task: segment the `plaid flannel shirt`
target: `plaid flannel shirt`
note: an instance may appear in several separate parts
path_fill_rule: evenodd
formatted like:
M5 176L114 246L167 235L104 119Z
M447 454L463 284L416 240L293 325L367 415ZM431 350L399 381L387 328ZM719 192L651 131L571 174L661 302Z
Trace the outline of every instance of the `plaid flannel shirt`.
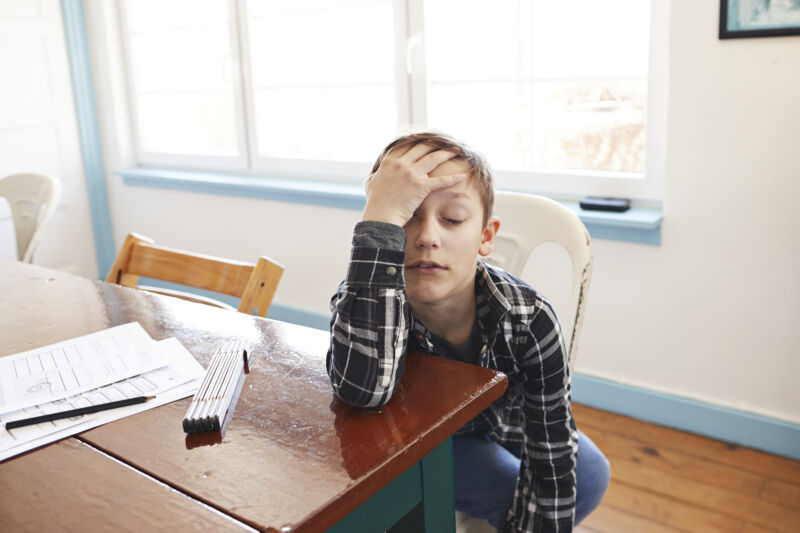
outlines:
M478 261L476 278L477 317L483 342L479 365L504 372L509 377L509 386L504 395L461 429L456 434L485 433L501 444L514 445L522 450L520 477L506 522L505 531L543 532L548 531L568 532L572 530L575 500L575 469L577 453L577 434L571 412L567 357L558 322L550 304L525 283L504 271ZM408 333L414 334L422 347L436 355L429 333L410 311L406 298L403 273L405 233L399 226L374 222L360 222L356 225L347 276L332 299L331 342L327 358L327 369L336 395L353 406L378 407L389 400L404 371Z

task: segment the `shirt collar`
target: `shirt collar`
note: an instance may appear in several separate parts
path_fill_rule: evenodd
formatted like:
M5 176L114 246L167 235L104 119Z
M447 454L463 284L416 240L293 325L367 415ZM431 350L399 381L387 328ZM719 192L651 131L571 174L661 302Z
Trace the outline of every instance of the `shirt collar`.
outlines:
M512 305L496 284L491 275L490 267L482 261L477 261L476 283L476 288L478 312L479 319L485 324L498 324L511 309Z

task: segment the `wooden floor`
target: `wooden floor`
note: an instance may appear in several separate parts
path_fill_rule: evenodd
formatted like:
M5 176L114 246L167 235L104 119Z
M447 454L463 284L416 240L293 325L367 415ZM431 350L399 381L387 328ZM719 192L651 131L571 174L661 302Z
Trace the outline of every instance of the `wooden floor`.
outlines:
M580 532L637 533L686 531L695 532L714 531L752 533L781 531L800 532L800 462L578 405L573 405L577 425L603 450L611 463L612 481L601 505L576 529Z

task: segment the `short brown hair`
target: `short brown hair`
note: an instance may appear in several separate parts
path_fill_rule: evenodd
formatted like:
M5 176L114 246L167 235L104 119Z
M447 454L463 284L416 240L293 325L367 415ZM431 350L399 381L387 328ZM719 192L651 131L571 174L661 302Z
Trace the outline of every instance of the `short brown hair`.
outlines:
M399 137L390 143L383 151L376 161L371 171L370 178L376 172L387 155L395 148L405 146L413 147L418 144L427 144L438 150L441 149L457 153L453 160L463 160L467 162L470 168L469 178L477 188L483 204L483 224L485 225L492 214L494 201L493 176L491 168L483 155L448 135L435 132L422 132Z

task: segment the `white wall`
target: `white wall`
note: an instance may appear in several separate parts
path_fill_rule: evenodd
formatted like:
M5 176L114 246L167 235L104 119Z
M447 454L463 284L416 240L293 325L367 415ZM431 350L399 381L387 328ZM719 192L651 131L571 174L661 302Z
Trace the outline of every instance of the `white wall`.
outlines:
M671 13L668 118L663 243L660 247L594 240L595 268L577 366L578 372L800 423L800 402L795 391L800 361L795 355L800 345L798 273L800 269L800 239L794 233L800 222L795 204L800 200L800 150L797 142L800 129L800 37L719 41L716 37L719 3L673 0ZM360 214L354 211L123 186L119 177L110 175L109 188L116 243L129 231L144 233L164 244L251 261L264 252L283 262L287 268L275 302L327 314L329 297L344 274L351 228ZM109 132L106 143L118 142L120 106L100 95L102 128ZM129 147L106 147L106 166L111 171L131 164ZM95 50L102 45L102 32L96 27L92 31ZM93 16L88 21L96 26L103 17Z
M0 176L21 172L45 173L58 178L62 184L61 200L34 255L35 263L96 278L97 270L87 191L80 151L60 5L56 0L27 1L21 0L8 0L0 3L0 123Z

